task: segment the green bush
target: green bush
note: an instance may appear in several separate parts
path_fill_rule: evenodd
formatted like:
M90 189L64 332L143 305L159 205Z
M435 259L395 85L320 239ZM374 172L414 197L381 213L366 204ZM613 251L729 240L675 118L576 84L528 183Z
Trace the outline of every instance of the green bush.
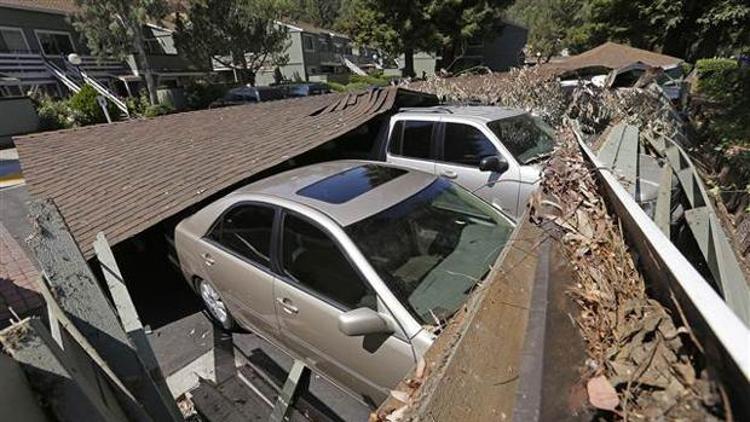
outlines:
M699 93L714 101L721 102L731 102L736 94L738 89L742 89L741 73L746 73L741 70L736 60L726 59L702 59L697 61L695 68L697 73L698 79L697 89Z
M165 102L166 103L162 103L153 105L148 105L143 112L142 116L149 118L172 113L175 109L173 105L169 103Z
M107 122L105 115L97 100L99 95L95 89L89 85L84 85L79 92L75 94L68 100L68 104L72 112L72 116L76 124L81 126L99 123L103 123ZM119 111L115 105L107 100L107 107L110 117L113 121L118 119L119 115Z
M346 86L340 83L334 82L327 82L327 84L330 90L334 92L342 92L346 91Z
M214 84L202 81L195 81L185 86L185 91L186 103L189 109L195 110L208 108L211 103L224 96L227 90L227 85L223 84Z
M350 80L350 84L362 84L378 86L385 86L389 84L389 79L381 77L370 75L352 75Z
M372 84L364 82L352 82L346 85L345 86L345 91L349 92L362 91L369 89L372 85Z
M74 122L71 116L72 113L68 105L67 101L54 99L48 96L34 99L36 110L40 120L40 130L53 130L69 128L73 126Z

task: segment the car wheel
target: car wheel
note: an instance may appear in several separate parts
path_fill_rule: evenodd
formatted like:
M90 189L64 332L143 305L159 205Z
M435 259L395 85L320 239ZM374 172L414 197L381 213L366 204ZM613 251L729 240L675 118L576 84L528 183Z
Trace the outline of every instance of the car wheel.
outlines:
M234 330L237 328L237 324L229 311L224 301L212 284L204 280L199 280L198 285L199 294L206 309L214 322L226 330Z

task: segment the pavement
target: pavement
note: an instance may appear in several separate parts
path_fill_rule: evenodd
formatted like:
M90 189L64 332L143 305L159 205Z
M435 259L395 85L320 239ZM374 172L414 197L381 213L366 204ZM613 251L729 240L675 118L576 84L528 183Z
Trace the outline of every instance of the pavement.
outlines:
M35 313L42 308L44 304L37 282L40 275L25 252L7 230L0 221L0 328L8 325L11 318L20 317Z

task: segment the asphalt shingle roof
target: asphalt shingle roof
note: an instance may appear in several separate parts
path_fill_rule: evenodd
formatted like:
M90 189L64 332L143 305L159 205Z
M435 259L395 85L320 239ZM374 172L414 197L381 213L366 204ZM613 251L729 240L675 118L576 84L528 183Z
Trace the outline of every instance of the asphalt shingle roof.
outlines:
M590 67L602 67L610 69L617 69L638 62L651 66L661 67L683 63L682 59L650 51L612 42L607 42L592 49L577 55L571 56L563 61L556 63L549 63L544 66L554 73L562 73Z
M360 93L327 95L174 114L146 120L134 120L38 134L14 138L31 195L37 198L53 198L86 257L92 254L91 246L97 232L104 231L112 245L137 234L171 216L258 173L342 135L395 106L397 97L409 95L406 90L391 87Z

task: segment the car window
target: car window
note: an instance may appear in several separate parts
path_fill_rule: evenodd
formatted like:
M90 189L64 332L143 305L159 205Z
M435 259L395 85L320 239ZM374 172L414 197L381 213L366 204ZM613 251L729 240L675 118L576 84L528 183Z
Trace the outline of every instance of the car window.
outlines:
M434 122L430 121L398 121L394 126L393 134L391 138L391 144L389 150L392 154L399 155L406 157L422 159L430 159L432 133Z
M527 164L539 158L548 156L552 151L554 146L552 129L539 119L528 115L522 115L514 117L498 120L488 123L488 126L513 156L520 164Z
M388 151L392 154L401 155L401 146L403 127L403 120L399 120L395 122L390 138Z
M361 307L377 308L374 294L367 284L355 270L337 245L329 236L316 226L294 215L287 215L284 220L282 247L283 251L282 256L283 271L295 281L325 298L330 299L349 309L353 309Z
M446 123L443 154L443 161L459 164L473 166L477 166L482 158L489 156L497 155L497 150L490 140L478 129L472 126L458 123Z
M227 249L254 262L266 267L270 266L270 248L272 229L275 211L271 208L258 205L240 205L225 213L211 231L207 237Z
M420 192L389 208L345 227L345 231L398 299L422 324L431 324L448 318L461 308L476 285L487 275L505 246L513 229L513 224L492 207L461 187L443 179L438 179Z

